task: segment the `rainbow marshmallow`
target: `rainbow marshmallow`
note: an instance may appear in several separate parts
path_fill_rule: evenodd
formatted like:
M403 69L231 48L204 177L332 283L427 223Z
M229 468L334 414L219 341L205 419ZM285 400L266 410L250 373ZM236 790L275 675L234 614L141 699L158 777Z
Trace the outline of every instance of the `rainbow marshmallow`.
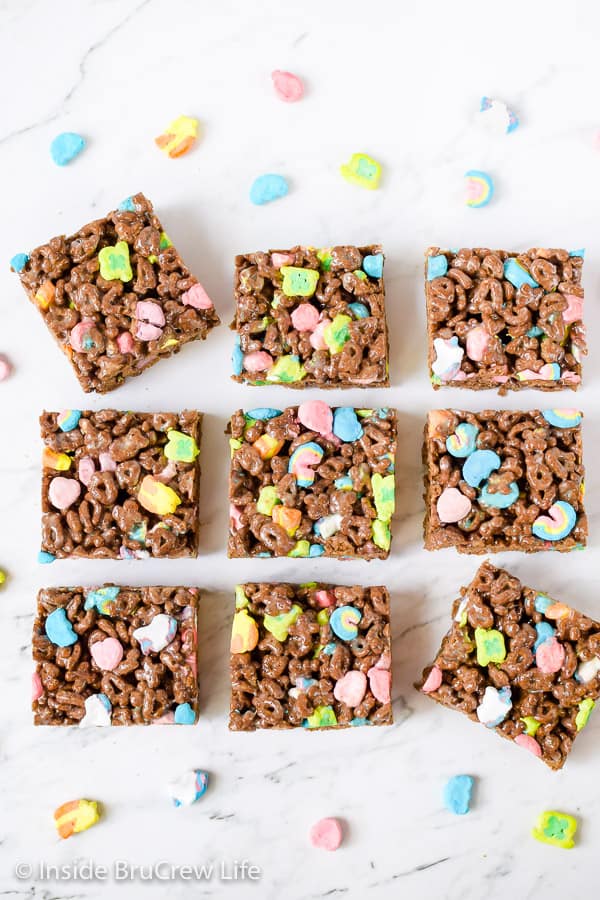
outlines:
M581 422L583 417L580 410L569 408L563 408L559 409L550 409L541 411L544 418L550 425L560 428L573 428L578 426Z
M299 487L308 487L313 484L315 476L311 467L316 465L321 462L324 454L323 448L315 442L308 442L295 449L290 457L288 467L288 472L292 473L296 478Z
M74 430L77 426L81 417L81 411L77 410L62 410L58 415L57 420L57 424L61 431L66 432Z
M494 187L492 179L487 173L479 170L469 170L464 174L467 181L467 195L466 204L472 208L480 208L488 204L492 198L494 193Z
M532 533L541 540L554 541L558 541L568 536L576 524L577 516L573 507L567 501L558 501L548 509L548 515L542 515L535 520L532 526Z

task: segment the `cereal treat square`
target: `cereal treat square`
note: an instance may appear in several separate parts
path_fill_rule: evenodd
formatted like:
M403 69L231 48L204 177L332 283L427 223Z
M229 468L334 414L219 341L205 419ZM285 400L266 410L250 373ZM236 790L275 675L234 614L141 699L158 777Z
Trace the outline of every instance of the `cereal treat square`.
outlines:
M313 582L309 584L257 583L238 585L236 589L236 612L233 620L230 663L231 685L230 730L249 731L261 728L301 728L316 729L368 725L387 725L393 723L391 703L391 652L388 590L384 587L343 587Z
M197 633L198 589L185 587L124 587L108 584L93 588L71 587L43 589L38 594L37 614L33 631L33 709L35 725L65 725L94 726L152 724L195 724L198 714Z
M432 665L426 668L416 687L441 704L460 711L540 758L552 769L560 769L564 764L576 737L585 725L600 693L600 624L564 604L521 584L515 577L485 561L469 586L461 589L461 596L453 605L451 626Z
M385 313L383 271L384 256L380 244L362 247L342 246L318 250L311 247L295 247L290 250L249 253L236 257L235 284L236 318L231 327L237 331L232 361L234 381L253 385L282 384L292 387L318 386L323 388L388 386L388 339Z
M42 471L42 542L40 562L51 562L57 558L78 557L128 559L197 556L199 531L199 490L200 476L199 451L202 415L194 410L177 413L141 413L110 410L91 411L65 410L59 413L45 411L40 419L43 444Z
M104 218L91 222L71 237L59 236L27 254L17 254L12 261L13 270L18 271L23 287L71 364L84 391L105 393L119 387L126 378L136 376L155 363L178 352L185 343L204 338L220 322L212 302L201 285L184 264L155 214L151 203L141 194L135 194Z
M430 378L435 389L443 385L473 389L498 389L500 394L525 388L545 390L577 389L581 383L582 357L587 352L583 319L583 287L581 282L584 251L534 248L522 253L479 248L452 250L430 247L426 252L425 266Z
M545 550L569 551L582 548L586 543L588 528L583 504L584 484L581 427L582 413L573 409L532 410L528 412L487 410L477 413L446 409L429 411L425 431L423 454L425 469L425 513L424 528L425 546L429 551L454 546L459 552L477 554L507 550L530 552Z
M391 523L395 501L394 463L396 447L396 412L389 409L332 408L317 399L283 411L269 408L235 412L228 427L232 455L229 486L230 516L229 557L269 557L273 556L362 558L367 560L388 558L391 539Z

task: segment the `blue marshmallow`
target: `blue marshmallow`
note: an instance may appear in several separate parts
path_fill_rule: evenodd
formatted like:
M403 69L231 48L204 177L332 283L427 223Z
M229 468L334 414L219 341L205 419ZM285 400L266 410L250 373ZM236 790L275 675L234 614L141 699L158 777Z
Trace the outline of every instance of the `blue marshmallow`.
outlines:
M47 636L51 642L60 647L67 647L76 643L78 639L63 607L59 607L52 612L46 619L45 630Z
M16 253L10 261L10 266L15 272L20 273L25 267L30 258L28 254L24 253Z
M257 421L266 421L281 415L283 411L272 408L255 408L245 412L247 418Z
M509 258L504 263L504 277L518 289L525 284L535 288L540 286L522 265L514 258Z
M49 564L55 561L56 557L52 554L48 552L44 551L39 551L37 559L38 559L38 563L43 564Z
M351 442L359 439L363 434L363 429L356 415L355 410L351 407L340 407L334 410L333 421L333 434L344 442Z
M554 628L547 622L543 621L534 625L537 633L537 638L534 644L534 653L540 645L554 636L556 632Z
M174 720L176 724L187 725L194 724L196 718L195 713L190 704L186 702L187 703L180 704L175 708Z
M446 809L456 815L464 815L468 813L470 809L470 804L474 781L473 777L466 775L457 775L448 780L444 788L443 799Z
M499 469L502 461L496 452L489 450L475 450L466 460L463 466L462 473L465 480L471 487L479 487L482 481L486 480L493 471Z
M380 254L368 255L364 257L362 267L366 274L374 278L382 278L384 259L383 254L379 253Z
M135 211L135 207L132 196L129 196L122 201L118 206L118 211L126 211L133 212Z
M427 259L427 280L430 281L438 277L444 276L448 270L448 262L446 256L442 254L434 256L429 256Z
M81 153L85 146L85 141L83 137L75 133L68 132L64 132L55 137L51 144L50 149L51 156L56 165L61 166L65 166Z
M348 306L354 316L358 319L366 318L370 316L370 312L368 308L365 304L358 302L352 302L348 304Z
M240 345L240 336L236 335L231 358L233 374L237 376L241 375L243 370L243 361L244 355Z
M250 199L253 204L258 205L263 205L287 195L289 189L287 181L281 175L275 174L265 174L256 178L251 187L250 192Z

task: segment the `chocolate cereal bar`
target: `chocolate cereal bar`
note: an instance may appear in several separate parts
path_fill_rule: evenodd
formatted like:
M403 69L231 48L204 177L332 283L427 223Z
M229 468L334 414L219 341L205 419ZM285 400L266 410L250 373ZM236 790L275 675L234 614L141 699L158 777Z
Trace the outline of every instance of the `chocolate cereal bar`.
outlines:
M73 235L56 237L28 254L17 254L11 262L29 298L39 310L47 326L70 361L83 390L105 393L118 387L126 378L136 376L159 360L177 353L185 343L205 338L219 322L212 302L201 285L184 264L155 214L151 203L141 193L128 198L112 213L86 225Z
M43 589L39 592L37 614L33 631L33 711L35 725L65 725L94 726L152 724L194 724L198 714L197 646L198 588L174 587L121 587L109 584L92 588L72 587Z
M80 557L128 559L193 556L197 554L199 519L198 503L200 474L199 451L202 415L194 410L178 413L141 413L110 410L91 411L65 410L59 413L45 411L40 419L43 444L42 501L42 562L49 562L57 558Z
M583 505L584 468L582 456L581 413L573 409L532 410L528 412L487 410L477 413L447 409L429 411L423 450L425 468L425 546L429 551L454 546L459 552L477 554L507 550L534 552L541 550L567 551L584 547L587 537L587 522Z
M392 724L391 693L391 654L388 593L385 587L341 587L313 582L305 585L253 583L236 587L236 609L232 629L230 667L232 692L229 728L235 731L250 731L259 728L289 728L301 726L310 729Z
M384 302L383 257L381 245L363 247L341 246L319 250L298 246L290 250L249 253L236 257L235 278L236 317L232 326L237 332L232 360L234 380L252 385L281 384L298 388L314 385L324 388L343 387L388 387L388 341Z
M489 250L481 248L452 250L431 247L426 251L425 268L430 375L434 389L446 385L477 390L493 388L501 393L526 388L545 390L577 389L581 383L582 357L587 353L583 320L583 287L581 282L584 251L535 248L522 253Z
M469 586L461 589L461 596L453 605L451 626L432 665L426 668L417 688L447 707L457 709L542 759L551 769L560 769L564 764L576 737L584 727L600 693L600 624L566 605L523 585L515 577L485 561Z
M389 555L394 498L394 460L396 448L396 412L389 409L332 408L318 400L281 410L261 408L235 412L229 426L232 459L230 474L230 533L228 551L230 557L259 557L282 556L300 557L385 558Z

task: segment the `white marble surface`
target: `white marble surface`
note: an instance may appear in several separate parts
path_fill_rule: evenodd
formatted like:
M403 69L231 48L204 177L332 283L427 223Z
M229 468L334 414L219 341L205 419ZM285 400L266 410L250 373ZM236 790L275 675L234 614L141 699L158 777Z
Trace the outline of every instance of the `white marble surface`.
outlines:
M587 315L592 349L580 398L585 420L591 545L572 557L506 555L498 560L529 582L599 617L598 577L600 482L594 463L600 431L597 202L600 156L593 139L600 120L597 104L599 12L586 2L422 3L218 3L217 8L191 0L68 0L58 3L6 0L0 6L2 241L0 348L15 361L16 375L1 386L2 436L0 447L1 563L11 575L0 595L2 715L0 727L0 889L6 897L60 898L178 897L421 897L425 900L567 897L590 892L600 834L600 801L597 778L600 717L591 720L564 772L554 775L531 756L419 696L411 686L445 631L450 602L476 569L477 559L421 550L420 428L427 407L443 405L528 407L541 401L533 391L499 401L492 395L431 391L426 375L421 254L427 244L586 247ZM151 196L177 245L212 295L224 322L230 320L233 253L272 246L383 241L387 255L386 273L392 338L392 389L330 394L331 401L394 405L403 413L398 471L398 508L392 556L388 562L226 561L226 455L222 434L228 413L240 405L282 405L298 400L289 390L241 388L228 381L231 335L225 327L106 398L86 398L6 266L11 255L84 223L139 189ZM38 412L46 408L108 404L127 408L197 407L207 412L203 457L201 557L185 561L35 563L39 531ZM236 580L271 579L385 582L393 593L395 727L336 733L228 734L227 634ZM102 581L198 584L205 589L201 612L202 717L198 727L93 731L33 730L29 708L30 640L35 594L40 585ZM114 862L196 864L247 859L263 869L261 882L177 880L157 883L101 881L56 882L14 877L14 865L90 860L109 867ZM538 844L528 835L537 812L554 806L581 815L580 846L570 854ZM50 813L60 802L79 796L101 799L106 812L103 824L67 842L55 838ZM152 142L169 120L183 112L202 120L202 138L194 151L179 161L167 160ZM213 780L207 796L191 810L173 810L164 791L170 776L191 765L209 769ZM490 139L477 128L480 95L500 96L516 108L523 125L509 138ZM338 166L359 149L380 159L386 171L379 192L363 192L340 179ZM478 778L473 812L458 821L440 807L445 779L462 771ZM335 855L312 850L307 842L308 826L322 815L338 815L348 824L345 845ZM484 210L464 207L462 174L469 168L485 168L495 175L498 197ZM291 195L267 208L251 207L247 192L255 175L279 171L291 181ZM62 130L81 131L90 143L84 154L65 170L52 165L47 147ZM275 99L269 77L273 68L289 68L306 78L307 98L295 106ZM571 394L552 405L572 405Z

